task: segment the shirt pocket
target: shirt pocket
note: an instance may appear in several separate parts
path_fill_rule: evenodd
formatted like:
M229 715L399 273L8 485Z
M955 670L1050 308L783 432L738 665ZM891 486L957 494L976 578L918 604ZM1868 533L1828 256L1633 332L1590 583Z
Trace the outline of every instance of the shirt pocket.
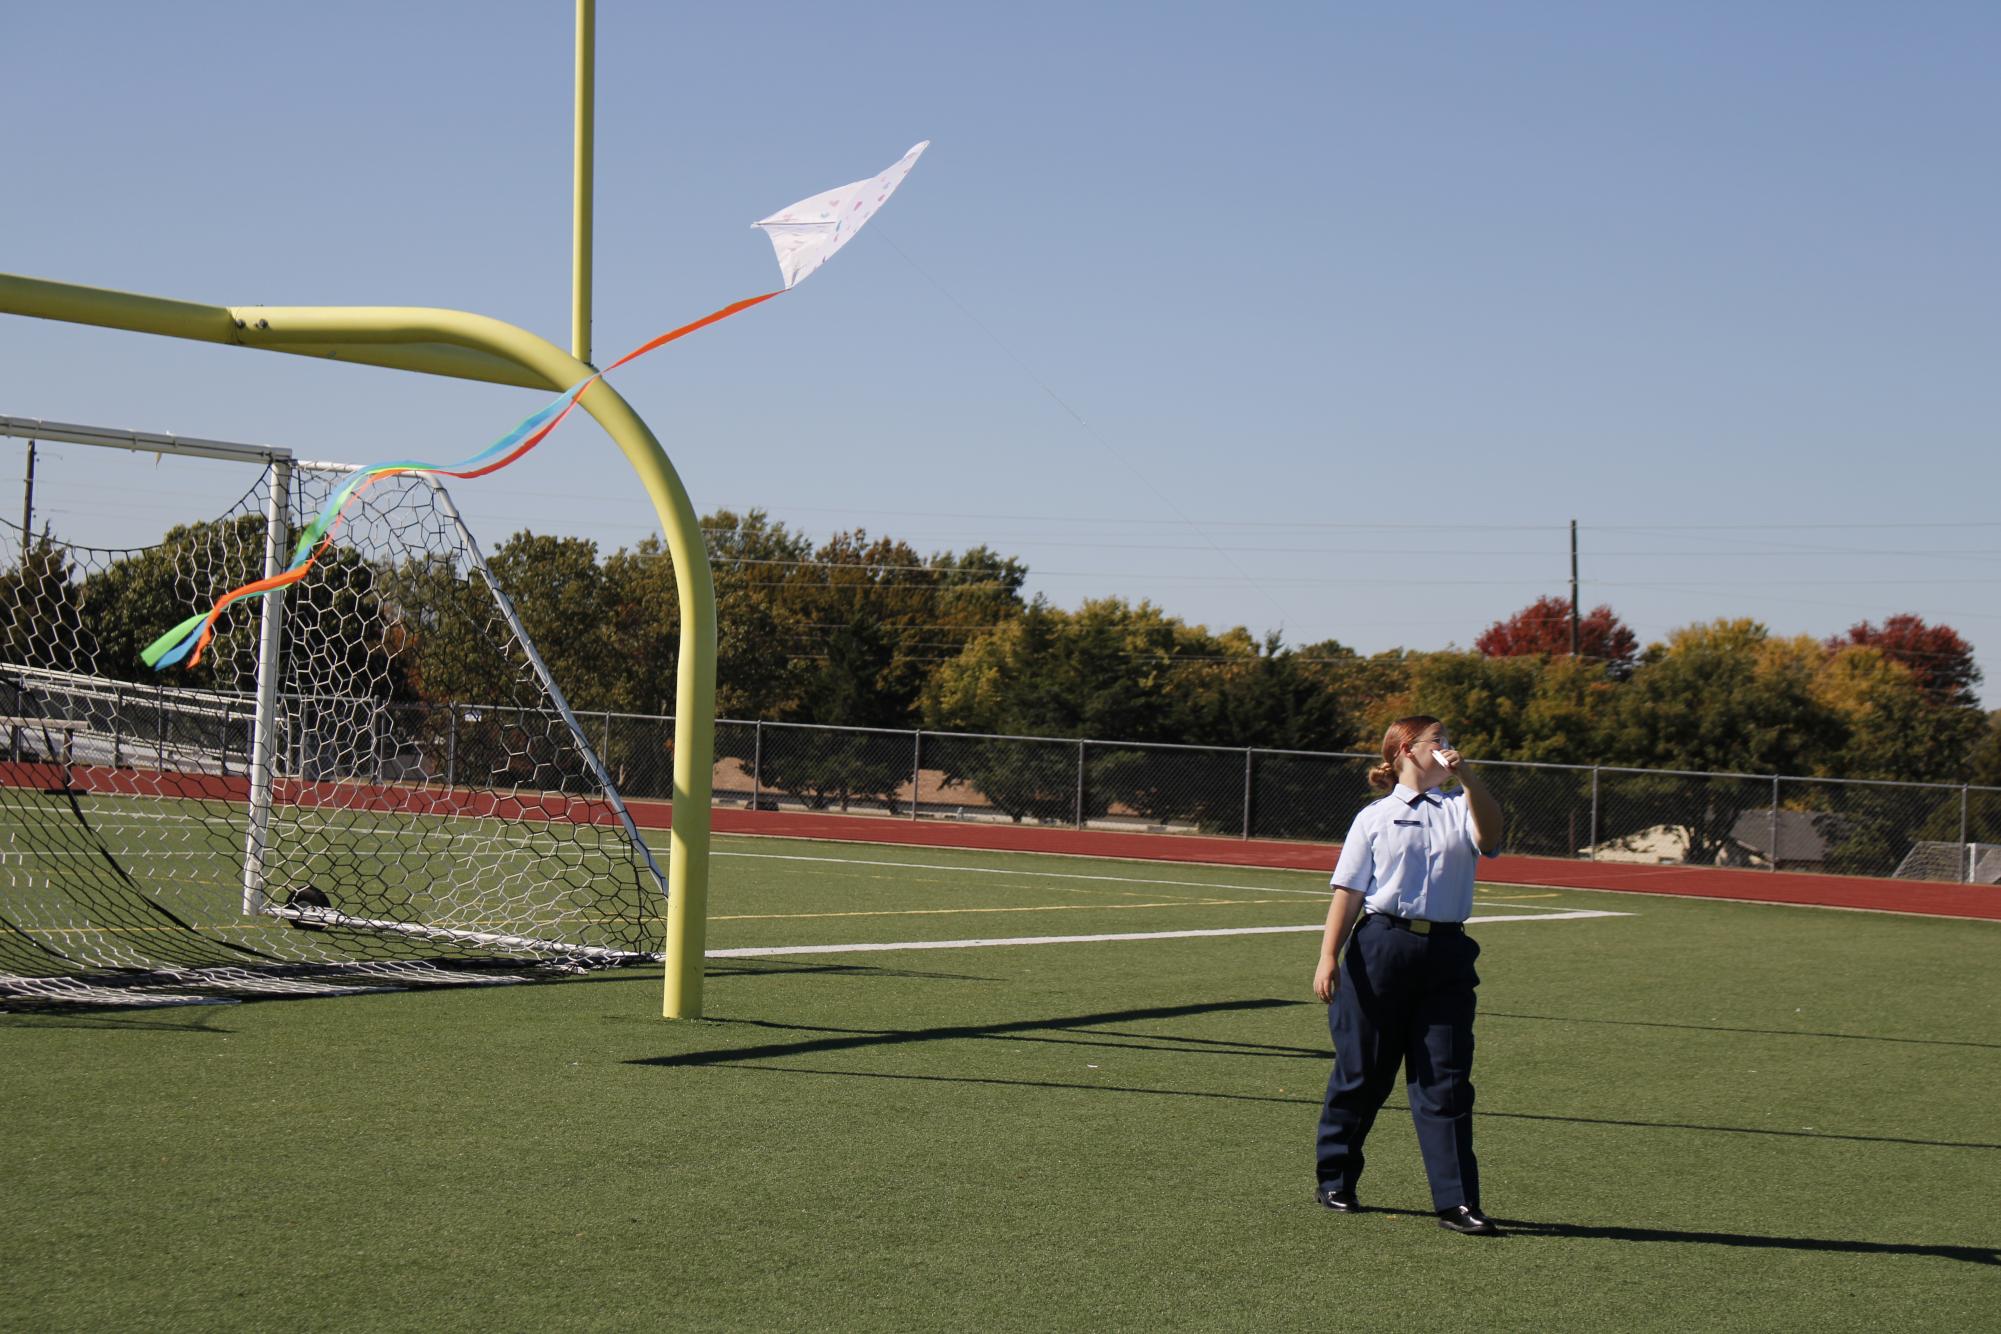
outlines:
M1399 819L1391 822L1382 835L1381 843L1388 866L1408 872L1427 863L1429 855L1429 832L1422 821Z

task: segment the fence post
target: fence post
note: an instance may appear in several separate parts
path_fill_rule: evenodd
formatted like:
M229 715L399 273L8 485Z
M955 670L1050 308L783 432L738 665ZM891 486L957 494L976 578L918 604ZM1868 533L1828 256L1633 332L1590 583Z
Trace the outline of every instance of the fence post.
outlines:
M122 767L121 743L122 739L122 688L114 683L113 690L112 735L112 768Z
M610 747L612 714L610 710L603 711L599 753L599 757L608 774L610 771Z
M1588 860L1596 861L1596 850L1599 840L1600 780L1600 768L1594 764L1591 773L1591 798L1589 836L1587 846Z
M1079 739L1078 744L1074 821L1075 828L1082 830L1084 825L1085 750L1087 743L1084 739Z
M761 810L761 763L762 741L762 719L754 721L752 776L753 787L751 805L751 810L756 811Z
M157 766L162 773L166 770L166 746L167 726L163 685L156 685L156 702Z
M914 823L918 818L919 796L921 782L922 762L922 742L923 732L918 728L913 734L913 759L912 786L910 804L910 818Z
M448 792L455 786L456 758L460 710L459 704L455 701L449 703L449 721L446 750L445 783Z
M1251 838L1252 818L1253 769L1253 750L1247 746L1245 750L1245 763L1243 789L1243 827L1242 838L1247 841Z
M1769 869L1775 872L1779 869L1779 824L1780 776L1775 774L1772 778L1772 799L1770 815L1770 854Z
M217 751L220 775L226 778L229 774L228 761L228 748L230 732L231 710L229 703L224 702L222 706L222 717L219 731Z
M1976 858L1970 838L1969 813L1969 784L1962 784L1961 794L1960 831L1959 841L1965 853L1965 858L1962 871L1962 883L1972 883Z

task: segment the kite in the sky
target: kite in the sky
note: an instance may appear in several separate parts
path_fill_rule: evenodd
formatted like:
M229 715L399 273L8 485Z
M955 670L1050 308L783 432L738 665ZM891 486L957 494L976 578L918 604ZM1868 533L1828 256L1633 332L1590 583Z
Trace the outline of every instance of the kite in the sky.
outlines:
M595 381L659 347L791 290L841 249L895 191L930 143L919 143L881 174L813 196L752 224L770 238L784 279L783 288L734 302L699 319L651 339L559 395L481 452L451 464L402 459L359 468L332 496L318 517L300 534L290 565L281 573L246 584L222 596L209 611L185 619L142 651L141 660L158 671L186 659L189 668L198 664L222 613L237 600L268 594L301 581L327 546L344 512L362 490L385 478L411 473L436 473L457 478L476 478L496 471L522 458L557 427Z

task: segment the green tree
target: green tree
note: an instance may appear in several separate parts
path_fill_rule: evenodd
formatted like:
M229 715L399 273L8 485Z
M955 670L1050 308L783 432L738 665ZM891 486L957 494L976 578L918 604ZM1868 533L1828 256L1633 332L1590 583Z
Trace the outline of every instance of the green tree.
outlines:
M2001 788L2001 708L1986 715L1984 728L1976 740L1969 757L1969 781L1977 785Z
M1307 750L1339 750L1352 744L1362 725L1355 695L1344 689L1342 669L1359 661L1353 652L1332 640L1300 652L1285 647L1276 631L1257 641L1241 626L1216 637L1214 661L1188 663L1169 680L1170 726L1179 738L1192 744Z
M95 668L93 647L83 639L83 589L65 548L42 540L29 545L19 563L0 573L0 649L9 663L62 671L93 672Z
M1108 598L1088 602L1075 613L1056 610L1039 598L1017 618L974 637L963 652L933 673L922 700L928 727L1026 736L1115 738L1130 741L1176 741L1178 670L1220 658L1218 641L1147 604ZM958 750L947 780L968 782L1012 814L1054 818L1074 810L1075 764L1056 749L1001 742ZM1116 801L1158 819L1186 813L1187 799L1162 788L1158 766L1138 751L1099 753L1086 776L1085 815L1100 815Z
M1840 722L1840 740L1818 756L1815 771L1828 776L1926 782L1969 782L1972 763L1988 719L1961 697L1929 689L1918 673L1877 645L1849 645L1827 654L1813 682L1815 698Z
M2001 844L2001 709L1987 714L1985 728L1972 750L1969 762L1970 781L1981 789L1968 794L1968 838L1973 841Z
M1613 763L1659 770L1717 771L1737 774L1806 773L1815 757L1840 741L1840 720L1815 697L1814 684L1821 654L1811 640L1774 640L1763 625L1750 620L1718 621L1677 630L1665 645L1656 646L1617 696L1606 739ZM1615 798L1601 804L1600 838L1623 836L1662 822L1681 827L1686 837L1686 861L1706 862L1731 853L1740 816L1770 803L1770 785L1754 779L1717 779L1655 774L1618 778L1609 788Z
M85 578L82 589L84 650L94 656L96 673L116 679L151 682L160 678L140 660L140 652L162 633L196 612L206 612L218 596L262 576L265 520L251 513L232 519L170 528L159 545L127 555ZM260 598L236 602L217 623L215 637L198 667L173 667L173 685L246 690L254 673Z
M933 673L921 700L927 727L1038 736L1105 737L1136 741L1179 740L1174 681L1178 668L1218 657L1216 640L1147 604L1109 598L1088 601L1075 613L1054 609L1038 598L1019 617L973 637L964 650Z
M598 561L596 543L585 539L545 536L522 530L495 549L488 563L559 687L575 709L594 711L612 707L621 700L623 680L630 666L617 651L615 608L605 571Z
M1774 641L1762 623L1736 619L1680 629L1638 669L1619 693L1606 740L1614 762L1650 767L1747 773L1800 773L1808 771L1815 756L1840 739L1839 720L1815 698L1814 685L1820 658L1809 641Z
M1934 690L1919 671L1881 645L1853 643L1834 647L1825 657L1816 680L1816 695L1841 722L1842 741L1820 758L1820 772L1841 777L1943 783L1966 782L1986 719L1961 692ZM1828 839L1827 869L1882 876L1895 870L1916 840L1959 841L1960 795L1947 787L1921 789L1831 784L1809 789L1821 833Z

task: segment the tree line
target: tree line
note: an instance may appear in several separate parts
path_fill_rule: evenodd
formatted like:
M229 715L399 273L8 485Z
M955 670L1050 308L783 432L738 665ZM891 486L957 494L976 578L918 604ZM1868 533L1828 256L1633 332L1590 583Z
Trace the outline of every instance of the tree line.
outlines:
M1359 652L1335 640L1288 646L1277 635L1191 625L1148 602L1106 595L1067 610L1023 593L1028 567L985 546L923 555L902 540L844 531L817 544L760 511L723 511L704 518L719 611L718 714L723 717L835 725L1305 750L1374 750L1389 720L1415 712L1449 719L1466 751L1490 759L2001 785L2001 714L1979 707L1980 670L1962 636L1909 614L1858 624L1830 640L1784 635L1752 620L1725 619L1683 627L1645 648L1608 606L1580 615L1579 654L1571 655L1568 600L1544 598L1478 632L1471 650ZM601 559L591 541L517 533L495 551L491 564L580 708L670 712L679 626L669 559L654 538Z
M1358 652L1336 640L1288 646L1277 635L1191 625L1147 602L1106 595L1069 610L1023 594L1029 567L988 547L922 554L904 541L850 530L817 542L758 511L716 511L703 519L719 609L718 713L722 717L835 725L1305 750L1374 750L1389 719L1416 712L1447 718L1466 752L1486 759L2001 785L2001 714L1979 707L1980 668L1957 632L1908 614L1857 624L1830 640L1784 635L1750 619L1686 625L1645 648L1608 606L1579 616L1575 654L1568 600L1544 598L1478 631L1469 650ZM592 541L518 532L494 549L489 564L554 673L579 710L671 713L680 621L671 561L657 537L603 555ZM379 605L393 609L385 630L344 644L391 699L480 700L502 667L440 610L453 599L484 596L424 557L392 568L333 556L322 592L294 600L293 638ZM87 571L62 570L60 550L37 544L1 579L61 590L38 615L87 627L107 675L150 680L135 650L188 612L177 554L195 546L259 551L255 516L232 521L249 541L218 544L217 524L176 528L162 545ZM251 652L255 615L246 609L224 624L215 656ZM18 611L10 639L33 634Z

